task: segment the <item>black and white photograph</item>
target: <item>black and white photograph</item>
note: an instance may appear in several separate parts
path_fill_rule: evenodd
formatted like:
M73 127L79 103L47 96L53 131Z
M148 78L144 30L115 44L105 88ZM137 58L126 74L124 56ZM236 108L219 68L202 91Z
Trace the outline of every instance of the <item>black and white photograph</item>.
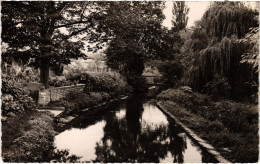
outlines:
M259 2L255 1L117 1L60 1L12 1L2 0L1 5L1 155L1 163L255 163L259 162L259 91Z

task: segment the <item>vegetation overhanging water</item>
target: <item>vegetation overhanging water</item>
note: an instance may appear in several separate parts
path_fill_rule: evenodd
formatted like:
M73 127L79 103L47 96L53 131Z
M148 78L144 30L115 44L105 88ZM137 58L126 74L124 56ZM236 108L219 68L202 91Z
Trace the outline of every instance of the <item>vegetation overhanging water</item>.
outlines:
M195 144L193 142L172 120L165 115L154 105L152 101L146 101L140 96L131 95L126 101L114 102L107 106L96 109L90 113L82 113L78 118L73 121L55 137L55 146L59 149L67 149L71 155L81 156L80 161L97 162L172 162L214 162L214 159L212 159Z

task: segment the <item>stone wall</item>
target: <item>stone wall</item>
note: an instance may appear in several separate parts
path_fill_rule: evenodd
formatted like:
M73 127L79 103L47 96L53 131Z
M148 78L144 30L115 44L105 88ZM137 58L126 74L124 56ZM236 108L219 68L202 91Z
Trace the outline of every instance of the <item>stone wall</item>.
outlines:
M85 84L77 84L79 85L72 86L68 86L58 87L46 89L42 91L39 91L38 100L38 105L47 105L49 102L54 101L60 100L60 99L65 97L67 93L75 91L74 92L84 91L83 90Z

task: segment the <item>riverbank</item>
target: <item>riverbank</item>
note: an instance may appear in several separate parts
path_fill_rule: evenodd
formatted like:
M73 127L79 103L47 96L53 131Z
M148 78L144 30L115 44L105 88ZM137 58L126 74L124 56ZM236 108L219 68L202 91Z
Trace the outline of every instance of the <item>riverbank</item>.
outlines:
M142 95L131 95L125 100L114 101L113 103L108 103L107 105L80 113L77 117L63 127L60 132L55 138L55 144L58 149L68 149L70 153L82 157L80 161L97 162L144 162L171 163L194 162L198 163L203 162L213 162L214 160L210 159L207 153L200 149L190 138L186 136L182 129L178 126L165 115L154 105L154 101L147 99Z
M67 93L64 97L59 100L51 102L47 105L50 107L56 106L65 107L65 109L63 113L58 116L59 117L63 117L71 115L76 114L88 108L94 107L109 102L114 99L117 98L121 97L122 95L126 95L132 92L132 87L129 86L126 82L124 78L119 75L113 74L115 75L109 74L97 74L93 75L83 74L75 77L76 79L80 79L84 81L85 85L82 91L71 91Z
M68 119L70 120L62 119L70 116L75 116L79 113L83 111L86 111L90 109L104 105L110 102L124 97L130 93L127 92L120 95L113 93L113 94L98 92L92 92L88 94L83 92L70 92L66 97L59 101L49 103L49 107L56 106L65 107L65 109L62 113L57 116L57 119L63 123L65 123L69 121L75 117L72 117Z
M218 101L212 101L208 96L179 89L169 89L159 94L156 98L156 101L165 109L175 116L182 123L194 131L197 135L211 144L227 159L232 162L257 162L258 158L258 111L249 106L244 104L226 100Z
M5 121L2 121L2 157L4 162L49 162L51 159L53 147L53 140L56 133L54 130L54 125L52 116L47 112L39 112L32 110L30 111L26 111L17 115L16 117L9 118Z
M55 145L53 145L54 138L57 133L55 130L56 126L54 121L55 119L54 115L48 112L38 111L32 109L17 114L13 117L9 117L2 122L2 157L4 162L48 162L52 161L61 162L76 162L80 158L74 155L68 156L67 150L55 151ZM100 105L105 104L114 100L113 96L114 97L119 97L123 99L124 97L115 94L111 95L103 93L92 93L88 94L82 93L75 93L73 94L69 94L68 98L66 102L68 105L66 109L62 115L65 116L73 114L85 109L87 109L83 107L95 108L93 107ZM63 101L58 103L64 103Z
M3 99L2 104L2 129L2 157L4 162L49 162L52 160L59 162L77 161L78 157L74 156L69 156L65 149L55 153L53 142L54 138L57 133L54 115L50 114L49 112L37 111L40 107L35 107L34 103L24 90L14 85L14 82L10 84L8 79L3 81L2 96ZM115 76L101 75L95 78L91 78L84 88L84 92L70 92L65 98L60 101L49 104L51 106L66 107L62 115L69 116L82 110L104 104L122 96L131 91L131 89L122 78Z
M39 163L46 162L44 163L55 162L65 163L72 162L78 162L79 157L75 155L70 155L67 150L57 150L53 143L54 139L57 134L55 130L54 115L48 112L41 112L34 110L26 111L19 114L14 117L10 118L9 117L6 121L2 121L2 159L4 162L27 163L33 163L31 162Z

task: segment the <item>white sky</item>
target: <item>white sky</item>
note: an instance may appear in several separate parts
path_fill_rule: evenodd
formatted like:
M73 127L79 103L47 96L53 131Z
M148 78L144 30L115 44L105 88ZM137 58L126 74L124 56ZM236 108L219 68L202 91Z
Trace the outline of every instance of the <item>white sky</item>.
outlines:
M192 1L194 2L186 2L188 7L190 8L189 11L188 18L189 16L187 27L189 27L193 26L195 21L200 20L205 12L208 8L211 2L210 1L206 1L196 2ZM171 27L172 11L173 2L171 1L167 1L165 5L166 5L166 8L164 9L164 13L166 17L166 18L163 23L163 25L169 28ZM245 2L246 4L247 5L255 8L256 6L255 2Z
M195 21L200 19L201 18L208 7L210 3L211 2L186 2L188 7L190 8L189 11L188 17L189 17L187 26L190 27L194 24ZM172 26L171 24L172 14L172 10L173 2L168 1L168 2L165 3L166 7L164 10L164 15L165 13L166 18L163 23L164 26L168 27L168 28Z

